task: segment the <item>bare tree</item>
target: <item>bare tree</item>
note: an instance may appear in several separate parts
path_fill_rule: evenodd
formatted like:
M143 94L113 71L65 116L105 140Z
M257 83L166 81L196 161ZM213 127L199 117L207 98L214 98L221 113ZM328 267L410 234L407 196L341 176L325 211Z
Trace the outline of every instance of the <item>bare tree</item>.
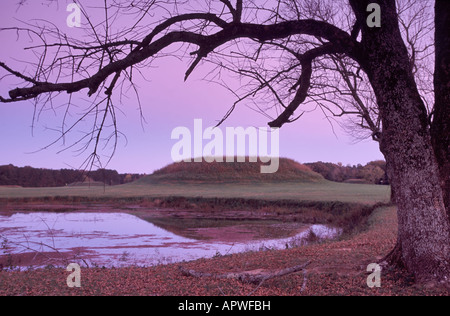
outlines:
M136 0L131 3L105 0L101 10L103 18L95 22L86 8L78 1L86 21L87 40L70 39L56 27L37 25L15 30L40 39L42 43L28 48L37 51L38 61L33 65L34 73L16 71L4 63L0 64L6 74L22 81L0 101L7 103L34 99L37 106L46 106L55 94L85 91L94 100L83 115L94 115L94 128L86 134L87 144L94 144L93 157L97 158L97 148L105 127L109 124L115 132L105 138L107 142L117 138L114 96L123 95L125 89L138 90L133 79L148 69L156 59L169 55L191 59L185 75L186 80L202 62L207 61L215 65L208 79L222 84L236 94L237 100L225 117L242 101L252 102L256 110L268 116L270 127L279 128L298 119L308 109L318 108L331 117L349 117L379 143L387 162L387 172L396 195L399 224L398 241L389 261L405 266L420 281L450 281L450 228L448 190L449 133L448 34L448 1L436 0L435 24L416 6L418 1L370 0L330 1L273 0L263 3L253 0L216 0L180 1ZM424 62L433 54L433 48L436 52L435 91L436 101L433 107L431 79L417 74L431 72ZM381 27L374 27L366 22L371 12L367 10L371 3L378 4L381 17ZM135 24L126 28L114 26L122 15L133 15ZM236 76L241 85L222 81L222 72ZM436 41L428 38L435 25ZM62 137L73 128L63 129Z

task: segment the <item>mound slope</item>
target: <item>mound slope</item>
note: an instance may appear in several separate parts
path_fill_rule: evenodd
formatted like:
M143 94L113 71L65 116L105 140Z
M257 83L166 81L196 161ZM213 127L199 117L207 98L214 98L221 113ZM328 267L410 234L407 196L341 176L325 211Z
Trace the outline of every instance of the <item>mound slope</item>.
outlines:
M147 184L165 182L169 183L174 182L220 183L223 182L278 182L282 181L305 182L315 182L324 181L323 177L306 166L287 158L280 158L278 172L269 174L262 174L259 169L263 163L259 161L255 163L248 162L248 157L245 162L227 162L215 162L209 163L205 161L199 162L184 162L174 163L154 172L153 174L142 178L135 182L138 184Z

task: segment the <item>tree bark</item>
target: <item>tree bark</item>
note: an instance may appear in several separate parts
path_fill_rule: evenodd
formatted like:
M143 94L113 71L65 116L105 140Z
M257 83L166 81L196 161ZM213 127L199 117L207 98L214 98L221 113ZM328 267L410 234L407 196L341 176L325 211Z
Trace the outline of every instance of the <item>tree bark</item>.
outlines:
M435 8L435 48L436 52L434 81L435 97L434 117L431 129L434 149L440 172L441 185L444 193L444 202L446 206L448 216L450 219L450 31L450 1L446 0L437 0Z
M394 192L398 210L398 240L396 248L401 252L401 265L405 266L409 272L413 273L418 282L433 281L448 281L450 274L450 257L449 253L450 235L448 215L445 208L438 165L433 148L426 109L418 91L410 65L408 53L401 36L398 23L398 17L394 0L379 1L382 15L382 24L380 28L369 28L365 22L365 11L368 1L352 0L352 5L362 25L362 44L366 53L365 68L376 95L383 126L380 148L387 161L387 171Z

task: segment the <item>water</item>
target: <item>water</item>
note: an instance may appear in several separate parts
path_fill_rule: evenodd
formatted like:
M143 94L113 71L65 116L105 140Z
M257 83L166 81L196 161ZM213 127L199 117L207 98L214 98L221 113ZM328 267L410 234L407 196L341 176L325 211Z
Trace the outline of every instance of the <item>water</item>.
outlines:
M63 266L69 262L76 262L84 266L112 267L141 266L148 266L192 260L246 251L257 251L269 249L282 249L303 244L306 236L312 231L319 238L334 238L340 233L338 229L329 228L322 225L313 225L306 230L293 237L274 239L264 239L234 242L198 240L180 236L156 226L133 215L125 213L95 213L91 212L61 213L41 212L43 213L17 213L10 216L0 216L0 253L5 261L9 253L12 257L23 256L20 263L15 265L41 267L48 265Z

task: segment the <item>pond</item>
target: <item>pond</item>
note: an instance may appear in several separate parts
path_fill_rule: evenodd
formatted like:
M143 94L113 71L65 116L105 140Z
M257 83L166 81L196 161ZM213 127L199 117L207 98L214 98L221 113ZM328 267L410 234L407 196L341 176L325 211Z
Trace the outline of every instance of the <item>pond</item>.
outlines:
M161 228L132 214L120 212L115 213L103 212L24 212L0 217L0 268L10 268L21 269L28 267L63 266L73 262L78 263L83 266L98 267L148 266L193 260L246 251L258 251L270 249L281 249L302 245L312 232L316 238L334 238L339 235L340 230L322 225L303 225L296 234L283 238L257 238L247 232L243 226L216 228L213 238L189 238ZM230 238L229 234L238 235L241 238Z

